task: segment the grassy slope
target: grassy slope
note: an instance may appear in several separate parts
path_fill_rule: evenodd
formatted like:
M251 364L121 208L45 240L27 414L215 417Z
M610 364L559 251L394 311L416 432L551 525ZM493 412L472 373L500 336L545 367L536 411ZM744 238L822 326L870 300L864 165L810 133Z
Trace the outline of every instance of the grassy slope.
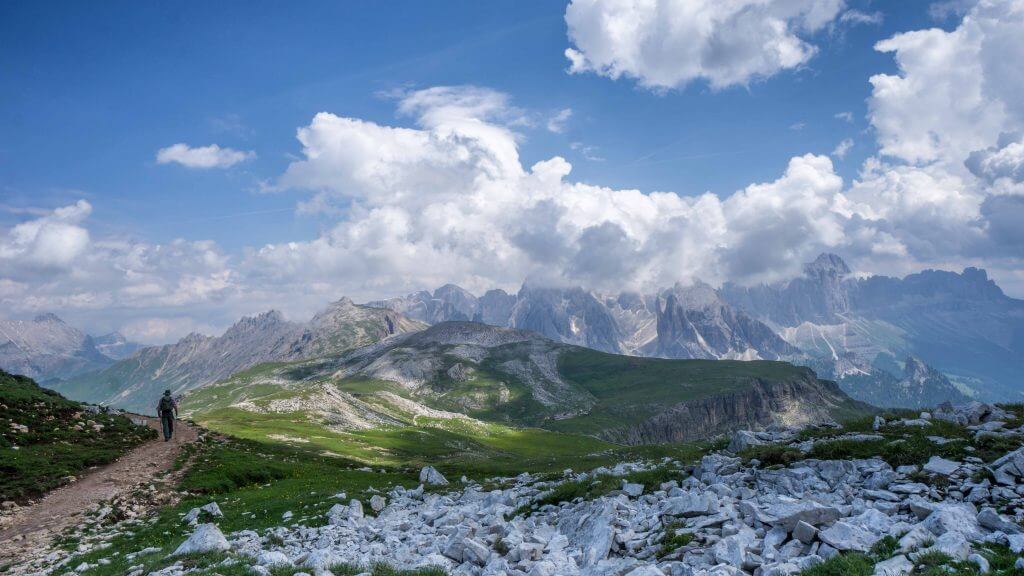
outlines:
M744 390L755 380L788 380L804 378L811 374L809 369L782 362L765 361L691 360L670 360L612 355L586 349L574 348L561 357L558 370L567 381L586 390L597 398L598 402L588 415L551 423L548 428L569 432L594 433L603 428L642 421L648 418L660 408L687 401Z
M36 385L31 379L0 371L0 500L23 500L37 496L63 483L63 478L78 474L87 468L111 462L129 449L156 436L155 430L133 425L127 417L82 412L82 405ZM12 423L28 426L28 433L12 429ZM100 431L95 430L91 424L103 425ZM80 424L81 430L73 429Z
M441 362L437 375L426 393L413 394L397 383L354 377L338 380L331 377L332 368L320 360L256 366L227 380L195 390L185 398L184 406L200 423L215 430L254 440L287 442L374 464L433 464L449 458L490 471L515 473L524 470L548 470L590 465L604 454L672 454L671 446L627 449L588 436L606 428L642 421L663 408L684 401L742 390L756 380L802 379L812 375L808 369L779 362L668 360L613 355L576 347L565 347L557 369L578 395L595 398L597 403L587 415L561 420L552 417L559 409L542 405L531 396L529 386L502 366L511 361L525 361L530 346L519 343L492 348L488 357L473 368L470 380L457 381L448 376L448 369L461 361L444 345L432 351ZM304 413L253 412L232 407L242 400L261 405L275 399L301 397L320 385L332 385L372 405L405 426L384 426L362 431L333 429ZM463 413L484 422L423 418L404 413L379 396L380 391L393 393L436 409Z

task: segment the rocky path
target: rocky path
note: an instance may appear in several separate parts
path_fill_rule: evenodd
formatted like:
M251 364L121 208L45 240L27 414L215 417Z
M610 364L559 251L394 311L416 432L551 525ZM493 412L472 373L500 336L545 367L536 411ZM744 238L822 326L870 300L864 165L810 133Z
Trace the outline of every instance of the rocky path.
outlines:
M0 566L12 560L19 561L28 559L38 551L46 549L53 538L67 528L82 522L86 513L95 509L103 502L122 496L126 496L142 486L158 481L164 483L172 480L181 472L171 473L176 459L186 445L197 440L197 430L186 422L178 420L173 440L165 442L162 437L139 446L116 461L93 471L73 483L54 490L32 505L18 509L13 516L6 520L0 532ZM160 430L159 418L141 417L149 426Z

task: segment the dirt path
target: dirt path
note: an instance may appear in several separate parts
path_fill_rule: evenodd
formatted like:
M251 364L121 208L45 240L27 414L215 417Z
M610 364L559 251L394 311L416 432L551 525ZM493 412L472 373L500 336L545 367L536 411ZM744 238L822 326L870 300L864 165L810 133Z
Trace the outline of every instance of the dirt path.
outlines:
M197 430L184 421L178 420L173 440L164 443L162 437L139 446L116 461L93 471L75 482L52 491L34 504L19 509L0 532L0 566L11 560L22 561L36 555L38 551L47 547L53 538L67 528L81 522L83 514L102 502L130 493L137 488L159 479L165 482L176 478L163 474L172 470L176 459L185 445L197 440ZM135 417L144 419L150 427L160 430L159 418Z

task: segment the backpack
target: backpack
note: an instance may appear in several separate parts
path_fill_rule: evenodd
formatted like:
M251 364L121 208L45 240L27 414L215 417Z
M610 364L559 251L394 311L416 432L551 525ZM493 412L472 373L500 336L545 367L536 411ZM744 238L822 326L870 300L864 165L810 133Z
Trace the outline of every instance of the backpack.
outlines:
M172 398L168 396L163 396L160 400L158 406L158 411L162 413L167 412L172 412L174 409L174 402Z

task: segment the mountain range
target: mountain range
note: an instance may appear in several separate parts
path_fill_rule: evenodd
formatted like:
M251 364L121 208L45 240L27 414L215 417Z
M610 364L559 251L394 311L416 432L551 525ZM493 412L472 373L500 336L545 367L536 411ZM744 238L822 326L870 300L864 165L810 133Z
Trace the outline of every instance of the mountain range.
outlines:
M243 319L217 338L193 333L174 344L134 350L121 336L90 338L48 314L31 321L0 321L8 341L0 346L0 367L42 379L73 398L145 409L163 388L184 392L222 379L259 364L327 357L398 334L456 320L537 333L553 341L614 354L672 359L781 360L813 368L820 377L836 380L853 398L887 406L921 407L935 405L935 398L1013 401L1024 397L1016 376L1024 369L1024 302L1006 296L982 270L969 268L960 273L929 270L900 279L880 276L856 277L840 257L825 253L804 267L803 275L786 282L753 286L726 284L718 289L699 281L646 294L631 292L607 294L576 287L556 288L524 284L516 294L493 288L479 297L453 284L358 306L344 297L305 323L292 323L275 311Z
M69 325L54 314L41 314L30 320L0 320L0 367L12 373L24 375L44 382L63 378L98 369L111 364L137 349L139 345L129 342L119 333L113 333L98 337L91 337Z
M856 277L840 256L824 254L805 266L802 276L785 282L748 286L726 283L720 290L698 281L688 286L679 285L651 294L603 294L578 288L537 288L525 284L516 295L492 289L479 298L454 285L369 303L401 312L427 323L459 319L534 331L559 342L576 344L607 352L665 358L746 359L778 359L812 367L823 377L837 380L854 398L889 404L880 386L890 379L900 380L901 366L882 372L878 364L899 364L896 358L911 358L936 369L963 396L1002 401L1024 399L1017 375L1024 371L1024 302L1005 295L983 270L968 268L961 273L927 270L901 279L882 276ZM899 399L899 405L927 406L934 404L926 386L916 397Z
M164 388L179 394L222 379L261 363L289 361L334 354L376 341L389 335L422 329L425 325L388 310L355 305L351 300L345 298L332 303L305 324L290 322L279 312L273 311L241 319L218 338L194 333L173 344L144 348L121 360L97 371L77 375L51 384L53 388L71 398L112 405L149 413Z

